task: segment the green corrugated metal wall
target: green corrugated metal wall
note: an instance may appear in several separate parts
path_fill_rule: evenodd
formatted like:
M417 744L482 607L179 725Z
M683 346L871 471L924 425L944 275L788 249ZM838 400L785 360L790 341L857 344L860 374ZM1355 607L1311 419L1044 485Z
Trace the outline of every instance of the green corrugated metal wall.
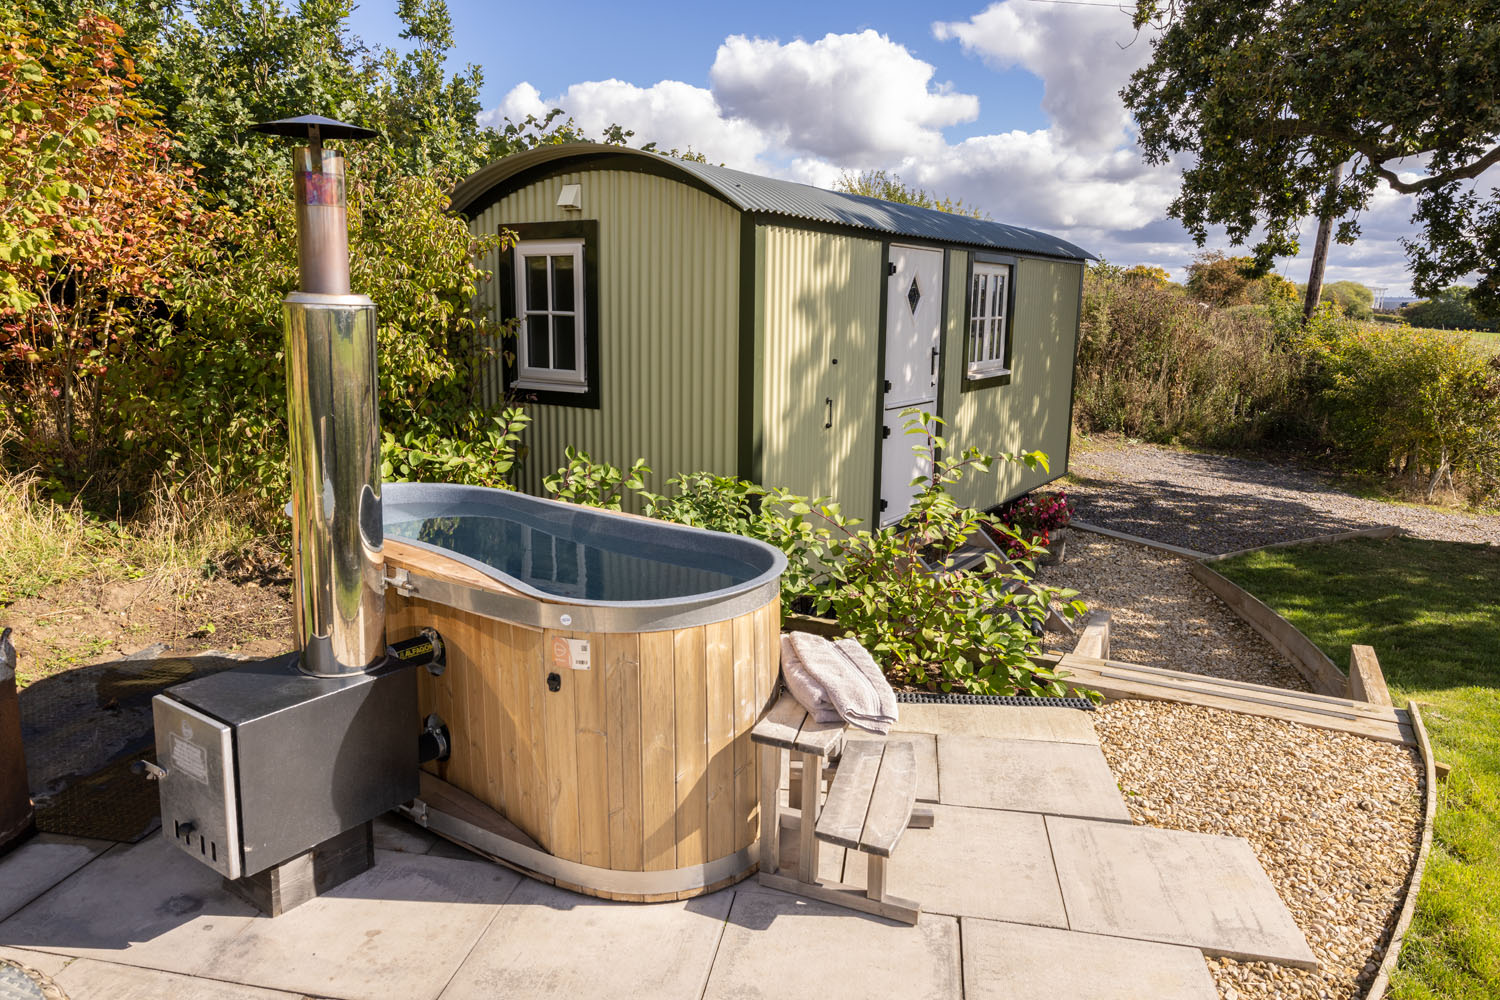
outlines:
M650 485L659 491L672 474L703 469L729 475L736 471L740 212L717 198L680 183L645 173L613 170L583 170L541 179L507 195L471 220L471 231L494 233L506 224L596 219L599 226L599 336L601 393L599 410L531 403L526 407L533 419L522 440L531 450L515 481L521 490L542 495L541 479L562 465L564 447L571 444L620 467L643 456L657 473ZM582 212L556 207L560 186L569 183L582 185ZM480 291L483 306L498 311L499 283L492 279ZM483 384L488 399L498 393L501 373L497 364ZM484 267L494 272L498 262L493 255Z
M974 445L987 452L1033 450L1047 452L1052 472L1030 471L1020 464L997 465L993 474L969 477L955 493L961 501L983 508L1032 489L1063 472L1070 430L1070 408L1082 264L1022 257L1017 266L1015 308L1012 323L1012 379L1009 384L962 393L967 253L953 250L949 265L949 312L944 341L943 412L951 448L961 449Z
M809 495L834 497L847 515L871 521L878 431L874 392L879 376L879 309L883 290L880 269L883 248L880 241L779 226L757 226L756 333L762 352L758 438L761 482ZM826 428L830 398L833 406L833 428Z

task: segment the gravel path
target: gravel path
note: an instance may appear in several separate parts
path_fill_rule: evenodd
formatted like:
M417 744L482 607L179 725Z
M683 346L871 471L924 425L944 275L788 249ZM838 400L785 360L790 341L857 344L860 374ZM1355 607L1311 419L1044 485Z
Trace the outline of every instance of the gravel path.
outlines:
M1104 751L1136 824L1247 838L1323 967L1315 972L1223 959L1207 960L1223 1000L1302 998L1354 1000L1362 996L1379 963L1416 852L1421 814L1416 750L1284 722L1195 707L1156 702L1122 701L1102 706L1095 721Z
M1437 540L1500 543L1500 516L1481 515L1362 499L1339 490L1328 476L1291 465L1168 450L1148 445L1107 444L1076 452L1070 459L1070 473L1077 482L1067 490L1078 502L1077 517L1087 522L1211 554L1352 529L1395 524L1414 536Z
M1041 583L1078 590L1092 615L1101 610L1111 612L1111 658L1147 666L1178 670L1305 691L1309 686L1290 663L1189 574L1186 560L1135 544L1076 530L1070 531L1065 561L1040 570ZM1070 651L1077 637L1048 633L1047 646Z

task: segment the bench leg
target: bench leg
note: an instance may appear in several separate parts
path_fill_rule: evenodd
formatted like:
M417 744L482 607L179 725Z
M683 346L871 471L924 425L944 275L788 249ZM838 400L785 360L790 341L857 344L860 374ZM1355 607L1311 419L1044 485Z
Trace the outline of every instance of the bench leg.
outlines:
M782 751L776 747L761 745L760 753L760 872L772 875L779 870L780 850L780 823L779 790Z
M879 902L886 899L886 870L887 858L873 855L866 855L867 870L866 881L867 885L866 894L869 899Z
M808 775L819 775L821 768L821 760L816 754L800 753L804 779L801 784L798 877L802 882L815 882L818 876L819 844L815 834L818 811L819 789L820 782L816 780L805 780Z

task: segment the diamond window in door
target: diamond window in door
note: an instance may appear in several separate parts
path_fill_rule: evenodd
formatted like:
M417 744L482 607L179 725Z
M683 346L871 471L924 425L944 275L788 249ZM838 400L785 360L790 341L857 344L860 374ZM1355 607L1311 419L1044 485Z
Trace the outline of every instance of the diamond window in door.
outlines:
M921 291L919 287L917 279L914 277L908 292L907 297L912 313L915 315L921 295Z

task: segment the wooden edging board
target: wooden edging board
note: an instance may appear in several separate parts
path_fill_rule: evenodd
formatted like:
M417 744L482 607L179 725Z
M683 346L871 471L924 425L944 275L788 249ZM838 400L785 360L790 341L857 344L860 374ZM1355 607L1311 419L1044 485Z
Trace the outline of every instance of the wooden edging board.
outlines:
M1405 897L1383 959L1366 996L1366 1000L1383 1000L1389 986L1390 976L1398 961L1402 945L1414 915L1414 911L1431 845L1436 806L1436 768L1432 750L1418 702L1409 701L1407 708L1412 723L1423 764L1425 790L1424 794L1423 825L1419 848L1407 884Z
M1404 711L1395 708L1241 682L1228 681L1204 675L1141 666L1068 653L1054 659L1050 656L1033 658L1061 672L1066 683L1098 691L1109 699L1163 700L1297 723L1315 728L1343 732L1385 742L1410 744L1416 741Z
M1083 531L1129 542L1189 559L1198 560L1208 558L1208 554L1194 550L1111 529L1074 519L1068 525Z
M1274 610L1242 588L1200 561L1189 563L1190 573L1211 590L1238 616L1290 660L1317 693L1342 696L1347 691L1347 678L1323 651Z

